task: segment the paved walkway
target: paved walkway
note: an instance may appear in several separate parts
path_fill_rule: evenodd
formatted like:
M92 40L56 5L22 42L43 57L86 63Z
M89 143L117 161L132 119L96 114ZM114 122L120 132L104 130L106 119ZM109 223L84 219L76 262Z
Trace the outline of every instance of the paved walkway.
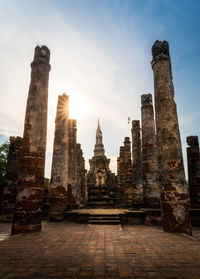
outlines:
M92 214L106 214L104 215L111 214L120 214L132 211L134 210L126 209L72 209L74 210L70 210L69 213L75 213Z
M196 279L200 279L200 228L194 228L192 238L183 234L171 234L163 232L160 227L149 227L141 225L136 226L106 225L92 225L62 222L63 223L53 223L43 222L43 232L36 233L22 234L6 238L0 241L0 278L32 278L36 279L45 278L129 278L167 278L176 279L174 278ZM2 224L1 222L0 227L1 239L3 239L10 229L9 224Z

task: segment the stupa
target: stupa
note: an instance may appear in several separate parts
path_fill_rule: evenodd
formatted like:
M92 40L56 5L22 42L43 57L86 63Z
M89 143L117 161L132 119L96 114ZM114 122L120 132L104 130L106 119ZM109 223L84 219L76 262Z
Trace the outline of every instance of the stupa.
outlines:
M88 200L88 207L97 208L110 208L115 207L116 201L116 191L117 191L115 178L115 174L111 172L110 167L109 169L110 159L106 158L103 142L102 132L100 126L98 119L98 124L96 132L96 142L94 150L94 156L89 161L90 169L87 175Z

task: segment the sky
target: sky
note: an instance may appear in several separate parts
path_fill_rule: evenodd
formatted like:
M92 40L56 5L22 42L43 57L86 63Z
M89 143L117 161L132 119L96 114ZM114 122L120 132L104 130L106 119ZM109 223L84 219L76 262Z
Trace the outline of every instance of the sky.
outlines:
M97 122L99 117L102 131L104 145L107 157L111 159L110 168L116 173L116 159L119 154L119 148L123 143L125 136L131 136L131 127L126 118L141 119L141 107L140 98L141 94L153 93L153 73L151 67L151 47L155 40L168 40L170 47L175 94L178 112L185 166L186 168L186 136L195 135L200 136L200 115L199 111L200 97L200 38L199 34L200 24L200 1L195 0L66 0L0 0L0 116L0 143L4 142L9 136L22 136L23 132L26 103L30 78L30 64L33 59L35 45L47 45L51 52L50 64L51 68L49 81L48 124L46 161L46 176L50 178L57 96L66 92L70 97L70 118L77 118L78 140L81 144L88 169L88 161L93 155Z

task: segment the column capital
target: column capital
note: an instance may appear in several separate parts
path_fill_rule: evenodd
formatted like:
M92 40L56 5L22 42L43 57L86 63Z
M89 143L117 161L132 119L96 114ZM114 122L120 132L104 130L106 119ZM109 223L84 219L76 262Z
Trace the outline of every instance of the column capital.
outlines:
M152 67L153 69L153 67L157 62L162 61L170 60L169 45L167 41L162 41L156 40L152 47L152 54L153 58L151 63Z

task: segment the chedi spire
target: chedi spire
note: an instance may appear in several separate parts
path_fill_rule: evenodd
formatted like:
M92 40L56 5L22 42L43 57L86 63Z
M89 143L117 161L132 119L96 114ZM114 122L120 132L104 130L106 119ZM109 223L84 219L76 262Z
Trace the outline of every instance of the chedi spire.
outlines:
M96 156L100 156L105 155L105 152L103 142L102 132L100 126L99 120L98 118L98 123L96 133L96 142L94 150L94 155Z

